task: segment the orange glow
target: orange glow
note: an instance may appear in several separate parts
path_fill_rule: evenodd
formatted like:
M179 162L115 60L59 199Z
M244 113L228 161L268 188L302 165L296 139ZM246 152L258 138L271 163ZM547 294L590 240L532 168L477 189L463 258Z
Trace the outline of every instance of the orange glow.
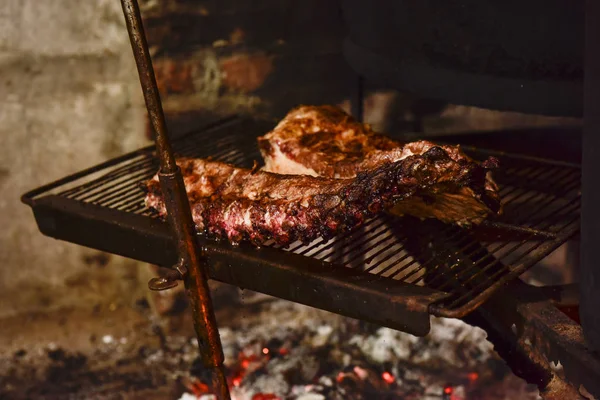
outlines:
M237 387L240 386L242 379L241 377L235 377L232 381L233 385Z
M344 373L340 372L339 372L336 378L337 382L341 382L344 378Z
M269 349L265 347L265 348L262 349L262 353L266 355L269 354Z
M474 372L468 374L468 378L470 382L474 382L475 381L479 378L478 373Z
M247 369L249 367L250 361L248 359L244 359L241 363L242 368Z
M192 385L192 389L193 393L197 396L199 396L203 394L210 393L210 389L209 386L201 382L196 381Z
M383 380L389 384L391 384L395 382L395 377L390 373L386 371L387 372L383 372L382 375Z
M454 389L450 386L448 386L444 388L444 394L450 395L451 393L452 395L453 390Z
M255 394L252 398L252 400L282 400L274 394L268 393L267 394L263 393L257 393L259 394Z

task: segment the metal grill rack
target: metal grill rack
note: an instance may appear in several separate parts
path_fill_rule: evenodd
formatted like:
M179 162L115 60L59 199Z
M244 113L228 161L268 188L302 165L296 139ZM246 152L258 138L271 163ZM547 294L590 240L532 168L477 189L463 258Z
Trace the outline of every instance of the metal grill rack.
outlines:
M504 215L479 227L468 230L431 220L421 221L408 217L381 216L370 221L362 227L327 242L319 239L308 245L295 243L284 249L268 244L259 249L245 244L238 246L201 239L209 264L209 275L214 279L420 335L426 334L429 329L429 314L451 317L464 317L505 284L535 264L577 233L579 229L580 187L580 169L578 165L544 160L464 147L474 159L495 154L500 160L502 168L495 173L505 207ZM145 208L139 183L153 176L159 167L152 147L148 147L101 164L25 194L22 200L32 207L41 231L46 235L106 251L161 265L172 265L177 255L168 228L153 211ZM261 161L255 138L273 126L267 122L233 117L173 141L175 151L178 156L210 157L244 167L252 167L254 160Z

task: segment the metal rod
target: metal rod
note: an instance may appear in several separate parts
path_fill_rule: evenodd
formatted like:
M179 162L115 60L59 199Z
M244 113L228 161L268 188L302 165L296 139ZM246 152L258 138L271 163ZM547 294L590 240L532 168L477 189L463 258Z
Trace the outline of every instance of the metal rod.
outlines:
M584 65L585 69L584 84L584 121L582 147L582 199L581 222L581 260L580 283L581 298L580 307L580 316L585 337L589 345L593 350L600 351L600 314L597 309L600 302L600 253L598 249L600 242L600 212L598 208L600 201L600 188L598 181L600 170L600 54L598 50L600 45L600 2L588 0L585 3L585 46Z
M161 101L150 56L137 0L121 0L123 10L130 39L147 108L148 114L155 136L155 140L160 162L161 171L165 173L173 173L177 168L169 140Z
M150 120L155 134L155 139L160 165L159 177L170 223L176 237L180 261L179 266L193 313L194 324L197 335L200 353L204 366L212 370L212 387L218 399L231 399L223 369L224 356L215 318L206 274L201 261L200 249L197 241L189 203L180 169L176 165L169 139L160 97L148 48L137 0L121 0L123 10L129 35Z

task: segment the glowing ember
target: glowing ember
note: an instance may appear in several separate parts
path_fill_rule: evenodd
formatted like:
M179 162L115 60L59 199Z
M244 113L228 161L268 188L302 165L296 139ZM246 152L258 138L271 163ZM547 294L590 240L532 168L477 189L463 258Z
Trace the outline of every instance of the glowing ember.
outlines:
M453 393L453 389L452 386L445 386L443 390L444 394L449 395L451 395Z
M478 373L474 372L468 374L468 378L471 383L475 382L479 377Z
M368 374L366 370L360 367L356 366L353 369L354 373L362 380L366 379Z
M266 394L262 393L258 393L252 397L252 400L280 400L280 398L274 394L269 394L271 393Z
M382 377L385 382L389 384L391 384L395 382L395 377L390 373L386 371L382 373Z
M265 347L265 348L262 349L262 353L266 355L270 354L269 353L269 349Z
M242 381L242 377L240 376L233 378L232 383L233 385L237 387L240 386L240 385Z
M209 389L208 385L205 384L201 382L195 382L193 385L192 389L194 394L198 396L204 394L210 393L210 389Z
M288 354L289 352L289 350L285 348L280 348L278 351L280 355L284 356Z
M189 379L184 379L182 383L196 398L211 392L209 386L195 378Z

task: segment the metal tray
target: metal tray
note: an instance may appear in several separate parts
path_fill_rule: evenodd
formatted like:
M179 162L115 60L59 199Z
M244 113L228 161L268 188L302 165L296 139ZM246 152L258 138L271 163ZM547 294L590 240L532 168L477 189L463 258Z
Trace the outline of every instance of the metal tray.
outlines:
M502 169L495 174L505 206L505 215L471 231L433 221L420 221L407 217L380 216L357 230L340 236L326 243L319 239L308 245L295 243L285 249L267 245L259 249L247 244L236 246L199 237L212 279L419 335L429 332L429 314L460 318L470 313L504 285L538 262L578 232L580 199L580 167L576 165L465 147L465 151L477 159L492 154L500 159ZM100 250L163 266L175 265L177 257L174 241L167 224L145 207L139 183L151 177L158 169L154 146L150 146L103 163L26 193L21 200L31 206L40 231L45 235ZM172 141L176 155L212 158L251 168L254 160L261 161L255 138L274 126L270 122L231 117Z

